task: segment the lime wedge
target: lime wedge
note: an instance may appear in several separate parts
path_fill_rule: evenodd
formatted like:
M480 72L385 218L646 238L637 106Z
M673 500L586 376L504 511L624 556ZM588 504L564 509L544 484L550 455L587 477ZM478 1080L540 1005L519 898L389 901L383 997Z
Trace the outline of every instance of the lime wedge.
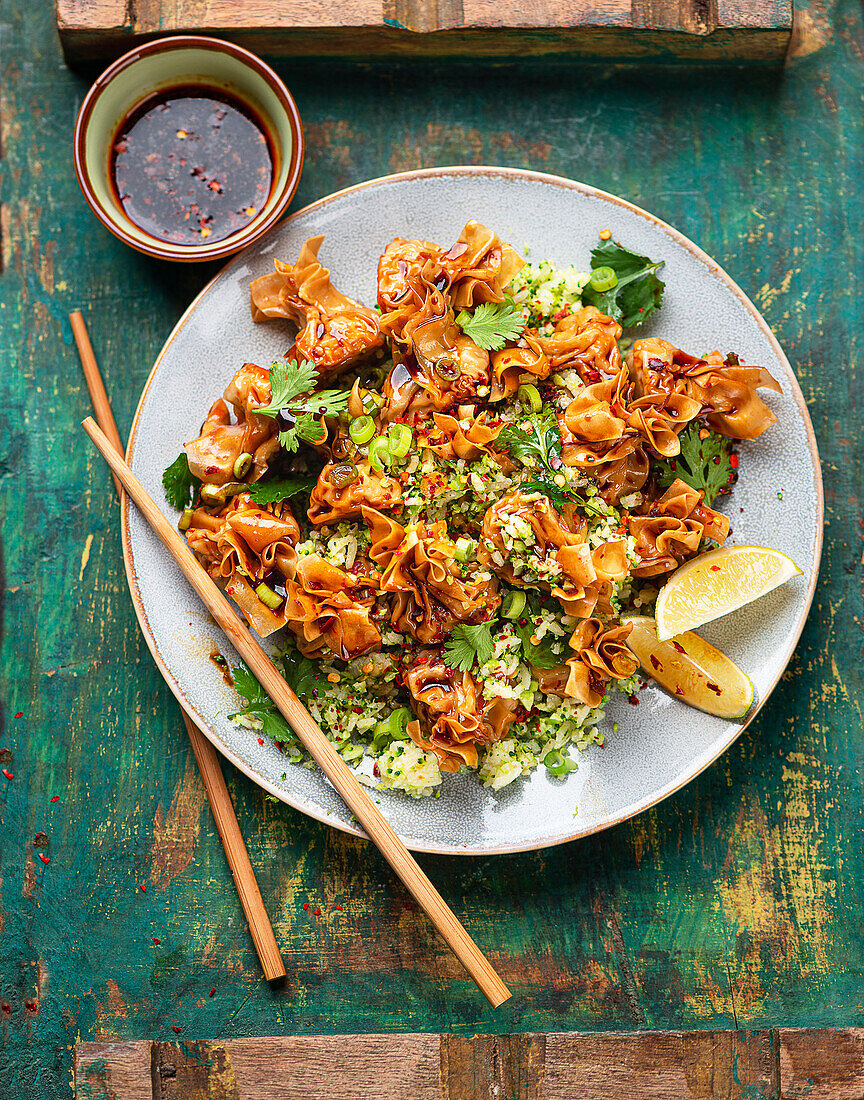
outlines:
M621 620L634 626L626 642L639 660L644 672L682 702L713 715L728 719L741 719L751 707L754 696L753 685L744 672L726 655L696 634L688 631L666 641L658 641L656 620L646 616L633 616Z
M723 548L703 554L684 565L673 574L660 591L655 608L658 638L663 641L730 613L766 594L802 572L792 559L780 552L769 548L754 546L735 546Z

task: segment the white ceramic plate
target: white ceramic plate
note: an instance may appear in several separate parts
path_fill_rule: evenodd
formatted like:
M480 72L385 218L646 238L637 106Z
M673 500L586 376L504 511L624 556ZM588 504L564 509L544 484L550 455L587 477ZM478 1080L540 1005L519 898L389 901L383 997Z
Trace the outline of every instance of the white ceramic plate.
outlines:
M326 233L322 256L340 290L371 304L375 298L377 257L397 234L450 244L470 217L488 224L518 249L530 247L530 258L585 265L602 228L634 250L664 261L665 304L645 328L692 352L737 351L745 362L764 365L783 384L783 396L762 392L780 422L755 443L742 445L741 479L723 505L732 517L732 542L770 545L794 557L804 575L747 608L703 631L748 672L763 705L779 680L801 632L812 599L820 557L823 519L821 475L812 425L792 369L763 319L735 283L705 254L669 226L618 198L566 179L505 168L455 167L406 173L358 185L321 200L293 215L232 261L195 299L169 338L144 389L127 448L133 470L154 499L164 503L160 474L197 430L209 407L244 361L267 365L290 347L292 330L279 324L253 325L249 312L249 280L271 270L274 256L292 262L306 237ZM541 769L495 794L482 788L474 776L445 776L440 797L416 801L400 794L380 793L380 807L409 848L455 854L488 854L542 848L607 828L658 802L697 775L730 745L744 727L696 712L649 685L636 708L618 695L606 710L607 746L579 755L579 770L561 781ZM125 558L131 591L144 636L167 682L188 714L231 761L269 792L307 814L342 829L357 832L337 794L320 773L289 765L275 747L228 720L238 701L208 657L215 647L233 659L236 655L136 511L126 503L123 514Z

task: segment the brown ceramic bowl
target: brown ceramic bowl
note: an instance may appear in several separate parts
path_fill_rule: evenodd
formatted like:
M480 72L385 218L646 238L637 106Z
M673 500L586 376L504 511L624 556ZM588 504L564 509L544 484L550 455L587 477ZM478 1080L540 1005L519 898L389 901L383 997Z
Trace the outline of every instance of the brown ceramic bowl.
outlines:
M281 78L252 53L228 42L194 34L157 39L131 50L104 71L87 94L76 120L73 145L76 175L87 202L98 218L114 235L137 250L157 258L187 262L217 259L232 255L258 238L280 218L296 192L302 169L304 153L303 129L296 104ZM201 85L223 91L249 108L266 129L273 158L273 182L267 202L249 224L219 241L197 245L176 244L153 236L134 223L122 208L111 174L111 149L121 123L143 100L168 88Z

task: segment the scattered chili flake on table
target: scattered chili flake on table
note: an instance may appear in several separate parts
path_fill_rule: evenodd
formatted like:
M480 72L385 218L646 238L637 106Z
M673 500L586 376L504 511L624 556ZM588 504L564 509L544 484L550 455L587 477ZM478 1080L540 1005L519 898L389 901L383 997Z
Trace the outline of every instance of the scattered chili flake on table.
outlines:
M59 796L58 795L54 795L49 801L53 803L59 800Z
M44 846L48 844L48 836L43 831L39 831L35 836L33 841L34 845L39 846Z
M14 774L7 769L3 767L2 772L6 779L10 781L14 779Z
M341 905L337 905L333 908L337 911L342 912L344 911L342 906Z
M23 717L23 713L24 712L20 711L16 713L14 717L17 719Z
M176 1034L180 1034L181 1029L180 1028L180 1027L176 1025L172 1025L173 1030Z
M314 911L314 915L318 916L321 915L321 909L317 907Z
M146 885L143 883L140 884L140 889L142 892L146 892Z
M302 907L304 910L308 910L309 906L309 904L308 902L304 902Z
M211 998L215 996L216 991L215 987L210 989L209 996Z
M40 851L38 854L41 861L46 865L50 863L50 858Z
M158 945L157 946L161 944L161 940L159 938L153 937L152 941L154 945Z

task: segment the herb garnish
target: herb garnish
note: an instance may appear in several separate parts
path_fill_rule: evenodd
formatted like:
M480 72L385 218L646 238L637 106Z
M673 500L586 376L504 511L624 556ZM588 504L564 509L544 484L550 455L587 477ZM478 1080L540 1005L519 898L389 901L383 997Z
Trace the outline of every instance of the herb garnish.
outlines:
M547 669L556 668L563 664L566 658L554 651L552 643L555 636L548 633L536 644L531 640L537 628L537 621L540 617L540 604L529 597L529 604L526 615L514 624L514 629L521 642L524 659L528 664L538 669Z
M244 664L240 663L232 671L235 689L247 703L242 709L229 717L251 716L261 721L263 734L282 744L296 744L298 740L281 713L256 678ZM294 654L283 659L285 679L300 699L305 701L328 689L328 682L315 662L299 654Z
M202 482L190 472L187 455L184 450L178 457L162 474L162 483L168 503L178 511L182 511L191 505L196 498Z
M259 505L277 503L295 496L311 492L318 479L312 475L299 475L297 476L255 482L248 486L248 492L254 502Z
M528 468L530 474L519 487L528 492L537 492L547 496L554 505L575 504L589 514L600 516L605 513L569 487L563 472L564 464L561 458L561 440L558 422L553 409L547 406L540 412L502 430L495 441L498 447L508 450L511 456Z
M665 284L655 273L664 265L664 261L654 263L647 257L628 250L609 239L591 251L592 270L602 267L610 267L619 279L614 287L605 291L597 291L587 284L582 293L583 301L596 307L628 329L642 324L661 303Z
M516 340L525 328L525 321L520 310L511 299L507 298L503 303L482 303L471 313L464 309L456 316L456 322L469 337L483 350L490 351L502 349L508 340Z
M279 432L279 443L286 451L296 451L301 441L313 443L322 441L322 431L319 419L323 416L336 416L347 408L350 392L331 389L310 393L319 378L315 365L306 359L299 363L296 359L289 362L274 362L270 369L271 400L269 404L254 411L260 415L291 421L290 426Z
M469 671L476 660L480 667L492 657L494 647L491 630L492 622L475 624L458 623L454 626L451 637L445 643L444 661L449 667L463 671Z
M737 477L732 461L732 440L712 431L693 425L683 431L679 437L681 450L679 455L656 464L657 481L661 487L668 488L676 478L680 478L694 489L704 491L704 503L710 506L717 497L730 489ZM700 438L701 431L707 431L705 438Z

